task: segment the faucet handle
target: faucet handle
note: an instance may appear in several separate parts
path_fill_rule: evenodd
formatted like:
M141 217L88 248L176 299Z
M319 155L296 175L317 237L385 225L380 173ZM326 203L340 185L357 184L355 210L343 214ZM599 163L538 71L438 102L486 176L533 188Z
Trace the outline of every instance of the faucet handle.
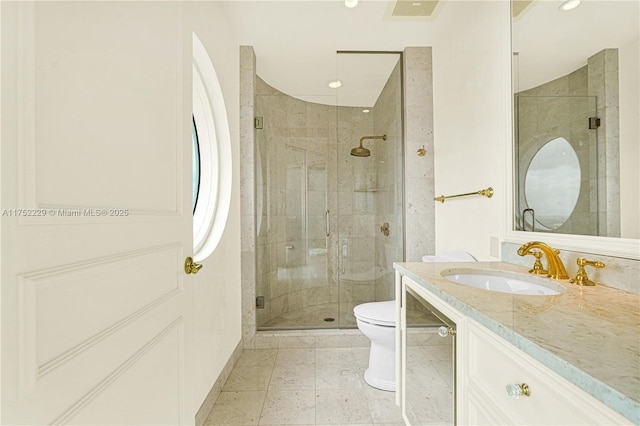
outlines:
M536 259L533 268L528 272L530 273L538 275L548 275L548 271L544 269L542 264L541 262L541 258L543 254L541 251L530 251L526 254L530 254L533 255Z
M577 264L579 268L575 278L569 281L577 285L588 286L595 286L595 283L589 279L584 268L586 266L591 266L597 268L604 268L605 264L600 261L590 261L585 258L577 258Z

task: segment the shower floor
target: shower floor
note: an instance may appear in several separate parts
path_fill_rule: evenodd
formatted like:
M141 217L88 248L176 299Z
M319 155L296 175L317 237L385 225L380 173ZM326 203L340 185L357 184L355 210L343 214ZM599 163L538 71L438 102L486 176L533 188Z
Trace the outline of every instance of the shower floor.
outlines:
M353 310L357 303L330 303L312 306L284 314L278 317L272 319L264 324L259 326L259 329L298 329L321 328L356 328L357 326ZM407 311L407 323L411 325L440 325L441 321L428 312L419 311L411 309ZM328 318L333 318L333 321L324 321Z
M347 306L339 310L338 303L328 303L325 304L310 306L284 314L278 317L272 319L259 327L261 329L265 328L274 329L303 328L356 328L356 322L353 313L353 305L349 310ZM333 321L324 321L328 318L333 318Z

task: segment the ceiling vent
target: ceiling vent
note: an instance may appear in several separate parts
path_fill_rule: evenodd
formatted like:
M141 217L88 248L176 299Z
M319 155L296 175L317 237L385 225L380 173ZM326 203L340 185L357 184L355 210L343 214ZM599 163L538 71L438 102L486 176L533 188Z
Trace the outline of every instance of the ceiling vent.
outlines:
M386 16L386 19L395 20L423 20L432 18L442 0L390 0Z

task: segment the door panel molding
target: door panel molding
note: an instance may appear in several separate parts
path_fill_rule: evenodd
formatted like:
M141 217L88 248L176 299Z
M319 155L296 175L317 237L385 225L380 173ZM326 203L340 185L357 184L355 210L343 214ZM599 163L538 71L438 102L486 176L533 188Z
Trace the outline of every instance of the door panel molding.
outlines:
M182 317L179 317L156 335L124 362L121 364L74 403L50 424L57 425L67 424L76 416L88 405L122 376L143 357L174 331L177 333L177 340L178 344L183 341L183 330L184 322ZM180 380L180 399L178 402L180 418L182 417L184 401L182 397L184 384L184 380ZM178 371L183 364L183 352L179 344L178 350ZM184 419L181 419L180 424L185 424ZM181 377L181 371L178 372Z
M180 243L164 245L117 255L93 259L83 262L19 275L18 312L18 333L20 369L19 375L20 379L19 391L21 396L32 390L42 376L60 367L147 313L177 296L183 291L184 276L175 265L180 265L183 257L183 251ZM39 292L44 286L64 282L59 290L64 293L64 283L72 283L80 278L84 282L89 282L98 277L112 274L116 280L119 273L129 271L133 265L144 273L147 268L152 268L156 265L165 266L166 270L154 271L166 277L166 282L153 285L146 293L156 294L153 298L131 306L127 312L118 317L104 318L109 325L91 333L78 334L77 343L63 349L47 360L39 361L38 354L41 349L38 339L39 316L41 321L45 320L38 308ZM73 297L74 292L66 292L65 297L74 299L74 304L83 304L82 295ZM44 334L56 336L60 333L50 332ZM124 292L132 289L121 287ZM55 305L60 306L60 301Z
M19 216L18 223L22 225L74 224L115 222L136 222L144 219L135 216L146 216L144 220L154 216L180 216L185 213L182 201L184 197L183 138L182 110L176 110L176 120L172 128L173 136L165 138L164 142L171 140L173 146L165 148L170 151L174 164L172 188L165 188L175 193L171 199L165 200L165 205L159 205L155 208L146 208L134 205L106 205L99 203L92 205L75 202L59 202L43 201L44 196L50 197L56 194L44 194L44 190L39 184L42 165L38 163L39 153L41 158L49 157L40 153L36 128L37 123L38 105L42 100L38 98L38 75L36 71L36 50L37 46L35 2L20 3L17 9L16 60L16 124L17 170L18 206L10 206L21 209L43 209L46 214L42 216ZM183 48L178 42L176 48L171 54L176 63L175 76L177 83L175 97L179 100L184 96L180 82L183 78L182 62ZM65 185L55 185L48 183L49 187L67 196L74 193L73 189ZM107 217L87 215L86 210L107 210ZM114 216L110 215L112 209L127 209L128 216ZM113 176L126 171L113 170ZM176 24L176 32L180 33L183 29ZM149 153L150 158L158 153ZM160 198L157 196L144 199ZM112 197L117 197L113 191ZM76 178L83 179L83 175ZM73 156L72 152L67 156Z

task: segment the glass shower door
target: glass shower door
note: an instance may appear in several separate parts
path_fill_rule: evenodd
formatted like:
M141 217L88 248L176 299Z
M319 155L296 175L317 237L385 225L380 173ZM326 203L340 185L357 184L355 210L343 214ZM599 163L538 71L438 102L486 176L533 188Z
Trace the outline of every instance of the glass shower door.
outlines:
M258 238L256 274L256 296L263 298L262 308L258 303L256 314L258 329L334 328L337 323L337 285L331 274L334 255L328 248L330 243L329 202L335 174L330 172L330 161L335 161L334 131L328 130L333 128L336 107L308 102L283 94L277 94L261 80L257 85L270 94L256 96L257 115L263 119L263 129L256 129L256 165L256 182L257 206L265 206L258 213Z
M338 281L340 313L339 327L357 327L352 308L362 303L394 300L394 281L393 262L404 260L403 201L403 151L401 54L396 53L338 53L338 77L343 83L338 93L337 154L337 189L339 233L337 237L338 267ZM367 82L366 96L358 95L351 91L360 82L352 78L350 73ZM361 145L365 150L357 149L352 155L352 150Z
M601 180L598 175L600 169L598 149L597 130L590 127L590 118L597 115L596 96L537 96L517 94L515 98L516 130L515 134L516 178L515 192L516 214L516 230L570 234L599 235L598 216L606 209L599 200L599 185ZM552 151L559 141L563 143L561 150ZM540 161L547 151L552 152L551 157ZM535 188L543 197L535 197L536 193L526 188Z

